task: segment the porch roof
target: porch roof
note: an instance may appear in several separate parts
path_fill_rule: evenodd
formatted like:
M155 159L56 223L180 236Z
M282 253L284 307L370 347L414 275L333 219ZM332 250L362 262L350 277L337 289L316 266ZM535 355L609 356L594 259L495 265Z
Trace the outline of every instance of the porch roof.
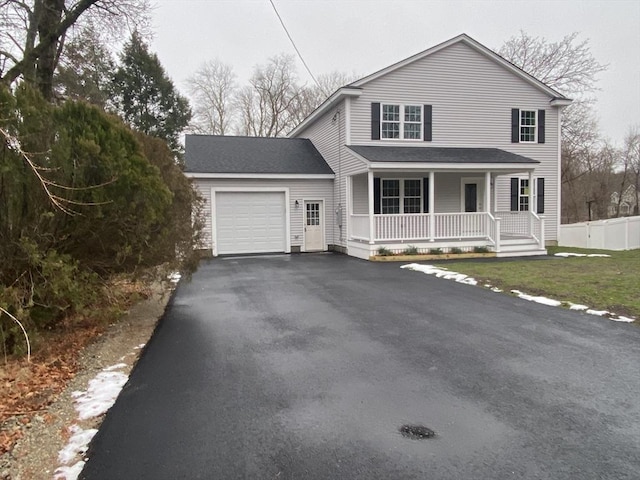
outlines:
M502 166L518 164L524 167L533 167L541 162L527 157L495 148L434 147L382 146L347 146L352 151L369 162L378 163L418 163L441 164L478 164Z

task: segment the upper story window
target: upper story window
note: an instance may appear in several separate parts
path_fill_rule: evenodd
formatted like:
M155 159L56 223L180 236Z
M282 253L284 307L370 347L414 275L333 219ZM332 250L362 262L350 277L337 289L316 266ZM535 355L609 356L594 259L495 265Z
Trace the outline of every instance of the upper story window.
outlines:
M536 118L536 110L520 110L520 142L523 143L529 142L534 143L536 142L537 133L536 129L537 125Z
M408 139L421 140L423 129L422 105L407 105L381 104L381 139Z
M538 110L513 108L511 111L511 143L536 143L545 144L545 109Z

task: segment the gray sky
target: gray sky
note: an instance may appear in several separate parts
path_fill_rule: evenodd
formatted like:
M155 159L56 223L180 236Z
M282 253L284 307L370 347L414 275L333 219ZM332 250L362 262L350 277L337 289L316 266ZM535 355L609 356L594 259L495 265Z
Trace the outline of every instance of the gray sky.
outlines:
M580 32L580 39L589 39L592 53L600 63L609 64L609 69L600 75L597 109L602 134L620 146L629 126L640 125L640 0L567 0L535 1L505 0L501 1L465 0L434 1L420 0L273 0L288 29L314 75L336 71L366 75L462 33L466 33L489 48L497 50L504 41L522 31L555 42L571 32ZM185 80L205 61L217 58L233 66L240 83L245 83L255 65L265 63L269 57L283 52L295 54L268 0L157 0L153 19L154 36L151 46L180 90L185 91ZM312 81L298 60L298 72L301 81Z

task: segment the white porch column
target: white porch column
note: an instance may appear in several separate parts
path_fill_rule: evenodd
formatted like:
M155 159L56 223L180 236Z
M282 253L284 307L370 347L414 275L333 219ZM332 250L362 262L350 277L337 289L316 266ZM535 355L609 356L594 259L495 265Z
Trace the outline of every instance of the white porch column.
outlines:
M429 173L429 223L429 241L433 242L435 239L435 215L434 217L435 209L435 172L431 171L427 173Z
M486 173L485 171L485 187L484 192L485 200L484 198L485 207L485 211L489 213L491 213L491 174L488 170Z
M368 172L368 202L369 224L369 243L374 244L375 237L375 233L374 228L375 228L374 207L374 189L373 185L374 181L374 174L370 169Z
M534 219L532 214L535 210L534 200L534 196L533 171L529 171L528 178L529 192L528 190L529 196L528 194L529 202L529 235L533 235L534 227Z
M347 239L350 239L352 235L352 231L351 216L353 212L353 175L347 176L346 189L346 194L347 198L346 205L346 219L342 220L344 225L344 220L346 220L347 224Z

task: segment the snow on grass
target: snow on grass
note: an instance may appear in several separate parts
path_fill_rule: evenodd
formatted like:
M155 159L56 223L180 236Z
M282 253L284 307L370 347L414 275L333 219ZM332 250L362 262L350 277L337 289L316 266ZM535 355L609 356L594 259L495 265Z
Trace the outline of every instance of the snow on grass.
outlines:
M477 285L477 281L471 277L461 273L450 271L448 269L431 265L424 265L413 263L411 264L404 265L399 268L407 269L420 272L449 280L453 280L457 282L472 285Z
M607 258L611 257L610 255L606 254L590 254L576 253L564 252L560 252L555 254L556 255L554 256L567 258L568 257L589 257L593 258L596 257Z
M124 363L119 363L105 368L90 381L86 391L75 391L71 394L75 401L75 408L78 413L78 420L85 420L102 415L113 405L118 395L129 378L120 370L128 366ZM86 460L82 459L71 465L74 460L86 453L90 441L97 432L96 429L83 429L76 425L70 427L71 436L66 446L59 452L58 459L62 465L55 472L54 480L77 480L84 466Z
M615 314L605 310L594 310L585 305L568 302L564 302L542 296L536 296L527 294L518 290L511 290L512 293L523 299L550 306L558 307L563 305L568 306L570 310L584 311L588 314L603 316L613 321L630 323L636 321L636 319ZM462 273L454 272L442 267L413 263L400 266L400 268L416 271L465 284L474 285L478 283L475 279ZM560 253L555 256L578 256L601 257L609 257L609 255L599 254L588 254ZM501 293L502 290L489 284L485 284L484 287L489 288L492 292Z
M511 290L511 294L512 293L525 300L531 301L542 304L552 306L559 306L563 303L556 300L541 296L535 296L526 294L518 290Z

